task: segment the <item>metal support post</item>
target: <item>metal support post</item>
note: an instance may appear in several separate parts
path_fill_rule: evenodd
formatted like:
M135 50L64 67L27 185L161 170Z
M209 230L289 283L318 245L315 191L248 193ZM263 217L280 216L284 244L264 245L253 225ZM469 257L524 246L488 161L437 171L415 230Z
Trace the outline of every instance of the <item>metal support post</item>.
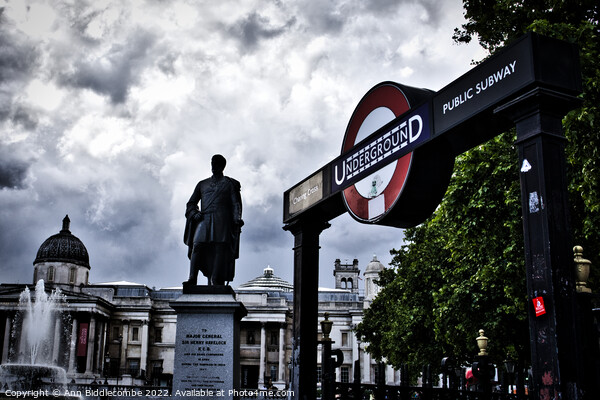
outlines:
M330 226L327 222L319 221L309 221L301 218L283 228L294 234L294 306L293 327L291 386L295 398L301 400L312 400L316 398L316 386L317 376L316 372L317 358L318 293L319 259L319 236L322 231Z
M571 251L572 241L570 226L564 151L566 140L562 131L562 116L577 103L577 99L568 95L541 88L537 88L494 110L511 118L516 124L519 165L521 173L521 189L529 313L529 321L533 380L532 384L536 398L560 398L572 400L581 399L583 391L580 378L583 374L580 357L580 332L576 315L575 285Z

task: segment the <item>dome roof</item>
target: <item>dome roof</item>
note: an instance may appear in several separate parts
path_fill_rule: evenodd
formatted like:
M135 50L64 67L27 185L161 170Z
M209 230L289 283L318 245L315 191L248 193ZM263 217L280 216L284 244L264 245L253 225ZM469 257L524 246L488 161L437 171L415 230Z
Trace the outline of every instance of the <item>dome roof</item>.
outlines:
M63 220L63 227L61 231L45 240L40 247L33 264L44 262L66 262L90 268L89 263L89 256L86 248L80 239L70 233L69 227L70 220L67 214Z
M273 275L274 270L268 265L263 271L263 275L253 279L239 286L238 289L243 290L265 290L280 291L289 292L293 291L293 285L286 281Z
M378 261L376 255L374 255L372 261L368 263L365 272L365 274L372 272L373 273L378 273L384 270L384 267L382 263Z

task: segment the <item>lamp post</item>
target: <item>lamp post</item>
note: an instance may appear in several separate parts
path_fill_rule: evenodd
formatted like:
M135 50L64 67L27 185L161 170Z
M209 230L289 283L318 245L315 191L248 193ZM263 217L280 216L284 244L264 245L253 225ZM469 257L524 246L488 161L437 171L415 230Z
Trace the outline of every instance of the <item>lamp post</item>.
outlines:
M360 350L361 342L360 338L357 333L357 359L354 366L354 379L353 383L354 387L353 391L355 400L360 400L362 396L361 395L361 365L360 361L361 359Z
M331 353L332 341L329 336L332 329L333 322L329 320L329 313L325 312L323 321L321 321L322 340L320 342L322 345L323 350L322 355L322 372L323 376L322 397L323 400L332 400L334 396L333 391L333 380L331 364Z
M508 392L511 393L512 391L512 386L513 376L515 369L515 361L511 359L507 359L503 361L506 373L506 385L508 389Z
M107 384L109 384L108 383L107 379L109 374L110 360L110 354L108 350L105 355L104 371L105 381L104 383Z

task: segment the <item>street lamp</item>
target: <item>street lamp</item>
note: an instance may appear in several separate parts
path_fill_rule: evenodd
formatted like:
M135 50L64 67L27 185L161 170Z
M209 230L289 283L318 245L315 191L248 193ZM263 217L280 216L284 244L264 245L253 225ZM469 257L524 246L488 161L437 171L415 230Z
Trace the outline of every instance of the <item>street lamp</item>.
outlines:
M104 370L105 382L103 383L108 384L107 378L109 374L110 360L110 354L108 350L105 355L105 356Z
M331 351L332 341L330 337L329 338L332 329L333 321L329 321L329 312L324 312L324 320L320 322L322 334L322 339L320 342L322 345L322 369L323 373L322 396L323 400L332 400L334 396L332 369Z
M359 336L357 333L357 340L356 338L357 346L357 360L355 361L354 372L354 390L353 388L354 395L354 399L358 400L362 398L361 393L361 361L360 363L361 358L360 351L361 341Z
M511 359L507 359L503 361L507 376L507 384L509 391L510 392L511 392L513 376L515 369L515 361Z

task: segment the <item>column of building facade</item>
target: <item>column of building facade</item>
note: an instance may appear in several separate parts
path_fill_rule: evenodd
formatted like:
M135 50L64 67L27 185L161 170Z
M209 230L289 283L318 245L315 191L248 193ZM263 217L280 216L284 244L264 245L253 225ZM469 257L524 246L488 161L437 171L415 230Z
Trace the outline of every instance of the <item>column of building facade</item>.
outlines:
M72 323L71 337L69 353L68 369L68 373L74 373L75 361L75 351L77 340L77 332L78 322L76 318L72 318Z
M366 352L363 352L363 363L363 380L361 380L365 383L374 383L371 379L371 358L368 352L364 351Z
M8 358L10 349L10 343L12 323L12 320L9 314L6 317L4 337L3 345L2 358L1 362L3 363L3 364L8 362Z
M142 323L141 346L140 365L140 369L147 373L147 366L148 340L149 340L148 335L148 321L143 319Z
M124 370L125 369L127 360L126 360L128 341L129 325L129 321L127 320L123 320L123 325L122 336L120 360L120 364L119 366L120 370Z
M54 365L58 365L58 359L60 348L61 337L60 333L61 323L61 318L57 317L55 321L54 334L53 346L52 351L52 361Z
M17 335L19 340L18 345L18 351L17 360L22 361L23 361L21 356L27 354L27 348L26 350L27 345L27 341L26 337L22 333L21 335ZM23 330L23 321L21 321L20 329Z
M105 344L106 336L106 320L98 320L98 343L96 347L95 362L94 367L94 371L100 372L103 371L104 353Z
M94 315L90 315L90 321L88 331L87 349L86 356L86 363L85 374L88 375L93 373L94 349L95 349L96 337L95 333L96 329L96 319Z
M285 334L286 324L282 323L280 326L279 337L279 344L278 373L279 381L284 382L285 380Z
M356 361L358 360L360 352L359 349L359 343L353 336L352 345L352 349L351 368L350 381L352 382L355 375L355 371Z
M260 355L259 362L259 375L258 384L261 389L264 385L265 366L266 356L266 328L265 323L261 323Z

